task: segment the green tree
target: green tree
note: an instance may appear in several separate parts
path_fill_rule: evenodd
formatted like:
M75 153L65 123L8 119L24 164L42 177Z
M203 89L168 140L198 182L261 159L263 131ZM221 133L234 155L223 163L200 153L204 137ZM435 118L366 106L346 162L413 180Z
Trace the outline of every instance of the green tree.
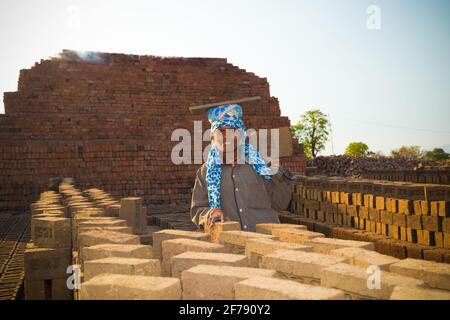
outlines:
M329 122L325 114L318 109L314 109L305 112L298 123L291 127L294 136L301 141L304 145L304 150L307 157L311 158L315 158L319 152L323 150L328 139L329 132L328 131Z
M446 153L443 148L435 148L431 151L426 152L425 157L425 158L429 160L440 161L450 159L450 154Z
M423 152L419 146L403 146L398 149L392 150L391 152L391 156L396 157L403 157L412 159L416 159L423 158Z
M368 145L362 142L351 142L347 147L344 154L346 156L356 156L354 157L362 156L366 156L370 154L369 148Z

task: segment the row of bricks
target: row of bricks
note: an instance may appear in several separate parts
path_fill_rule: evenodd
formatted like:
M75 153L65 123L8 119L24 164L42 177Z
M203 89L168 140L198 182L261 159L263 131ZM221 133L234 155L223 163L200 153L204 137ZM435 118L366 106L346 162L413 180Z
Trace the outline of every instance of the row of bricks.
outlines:
M328 222L322 222L286 212L280 214L280 220L284 223L304 224L308 226L308 230L318 231L331 237L335 237L340 239L365 241L374 242L376 251L402 259L409 257L409 258L430 260L433 261L450 263L450 249L440 248L434 246L430 246L433 240L433 233L424 232L426 241L421 244L415 243L411 243L401 239L408 235L408 230L402 229L398 230L399 239L376 233L377 228L382 229L380 225L376 223L374 224L366 222L366 227L368 224L371 228L366 228L356 229L350 226L342 226L341 224Z
M299 176L293 186L293 192L302 196L312 198L318 197L339 198L340 196L336 192L340 193L359 194L364 195L369 194L375 196L380 196L390 198L413 200L425 200L429 201L438 200L450 200L450 186L445 185L425 184L416 184L404 182L398 182L374 180L354 179L319 177L313 177ZM318 195L318 191L325 192L325 195ZM335 192L334 196L331 194Z
M406 215L399 213L392 213L385 210L381 210L360 206L340 204L336 205L329 204L321 206L320 210L303 207L303 211L298 209L300 207L295 200L292 204L292 211L313 220L360 229L402 240L420 244L446 248L450 248L450 217L445 218L436 216Z

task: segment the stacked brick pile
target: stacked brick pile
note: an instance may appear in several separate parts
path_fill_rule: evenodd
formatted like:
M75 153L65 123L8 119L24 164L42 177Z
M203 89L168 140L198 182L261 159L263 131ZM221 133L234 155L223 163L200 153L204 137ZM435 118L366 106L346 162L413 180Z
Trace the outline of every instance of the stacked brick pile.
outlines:
M97 189L81 191L70 184L62 183L58 192L43 193L40 200L33 207L33 239L34 245L26 255L26 261L33 257L34 266L45 266L46 275L36 279L42 272L28 262L26 266L27 298L69 299L68 291L77 299L229 299L333 299L450 299L450 265L442 263L413 259L403 260L375 252L373 243L365 241L343 240L325 237L324 233L308 231L306 225L286 224L258 224L255 232L241 231L238 222L219 223L205 231L162 230L152 233L152 245L144 245L134 232L141 229L139 217L144 210L140 198L123 198L118 205L107 193ZM58 280L63 271L71 262L81 269L81 287L71 292ZM64 248L59 255L50 255L50 247L66 248L72 246L72 261L66 258ZM37 246L45 252L34 257ZM56 267L61 269L61 274L56 273ZM39 289L42 281L45 289ZM58 294L65 288L64 295ZM67 229L66 221L70 222Z
M449 166L445 167L432 167L420 169L412 170L368 170L362 174L362 177L366 179L384 180L393 181L401 181L417 183L421 183L442 184L450 185L450 167Z
M129 195L142 197L146 206L157 208L171 205L188 207L197 164L174 165L171 161L171 150L180 141L171 141L172 132L176 129L185 128L192 134L194 130L194 120L202 120L203 131L210 127L205 114L195 115L189 113L188 106L251 96L261 96L261 101L244 109L244 120L248 128L277 128L290 126L289 118L281 116L278 100L270 95L268 81L218 58L171 58L117 54L92 53L83 55L73 51L64 50L57 58L42 60L30 69L20 71L18 91L4 93L5 114L0 114L0 209L26 208L45 188L50 177L74 177L82 188L98 187L118 197ZM294 156L282 158L281 162L295 172L304 172L305 161L301 146L293 140Z
M282 221L305 223L313 230L319 230L333 236L345 239L365 240L375 242L377 251L400 258L409 257L450 263L450 189L449 185L419 184L373 180L315 177L301 177L293 186L294 193L291 210L295 214L285 215Z
M322 175L331 176L359 177L369 170L383 170L387 171L408 170L413 170L418 167L436 166L440 163L435 161L420 159L411 159L403 157L355 157L340 155L336 156L320 156L308 162L308 166L315 167L318 174Z
M120 241L124 239L134 244L148 243L151 236L147 229L147 212L146 207L142 206L142 199L133 197L124 198L119 202L106 192L97 188L93 188L81 191L71 183L64 182L59 185L59 192L49 191L41 193L40 199L31 205L31 241L27 246L25 253L25 299L69 299L73 298L73 292L67 289L67 278L74 273L83 260L83 246L97 242L99 235L110 232L112 241Z

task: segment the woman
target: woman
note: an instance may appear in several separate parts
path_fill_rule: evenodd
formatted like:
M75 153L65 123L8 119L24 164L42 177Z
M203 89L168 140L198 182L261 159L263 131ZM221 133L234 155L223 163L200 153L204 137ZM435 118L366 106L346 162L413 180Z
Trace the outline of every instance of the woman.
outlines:
M280 223L275 210L286 210L291 199L291 189L288 181L293 178L288 170L279 167L276 174L269 168L256 148L244 142L246 130L242 120L242 108L237 103L210 108L208 112L208 119L211 124L211 147L207 161L198 169L192 196L191 211L192 221L198 226L210 225L218 221L239 221L243 231L255 231L257 223Z

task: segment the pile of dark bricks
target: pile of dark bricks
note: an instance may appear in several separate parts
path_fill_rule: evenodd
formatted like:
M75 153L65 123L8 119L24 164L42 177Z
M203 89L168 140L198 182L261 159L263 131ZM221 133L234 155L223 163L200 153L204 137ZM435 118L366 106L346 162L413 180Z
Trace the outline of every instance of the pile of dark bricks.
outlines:
M172 132L176 129L185 128L192 134L194 130L194 120L201 120L203 131L210 127L205 114L196 115L189 112L188 107L199 104L260 95L261 101L244 109L244 118L247 128L262 129L290 127L290 120L281 114L277 98L271 96L267 79L241 69L221 58L195 58L143 56L121 54L91 53L81 56L74 51L64 50L58 57L39 61L32 68L20 71L17 91L4 93L5 114L0 114L0 211L19 208L26 209L46 188L47 180L52 177L74 177L81 188L97 187L117 197L128 196L140 196L151 210L173 205L182 206L188 211L196 171L200 164L174 164L171 160L171 150L180 141L171 141ZM305 159L300 145L293 138L294 155L280 159L281 163L292 171L302 173L305 167Z

